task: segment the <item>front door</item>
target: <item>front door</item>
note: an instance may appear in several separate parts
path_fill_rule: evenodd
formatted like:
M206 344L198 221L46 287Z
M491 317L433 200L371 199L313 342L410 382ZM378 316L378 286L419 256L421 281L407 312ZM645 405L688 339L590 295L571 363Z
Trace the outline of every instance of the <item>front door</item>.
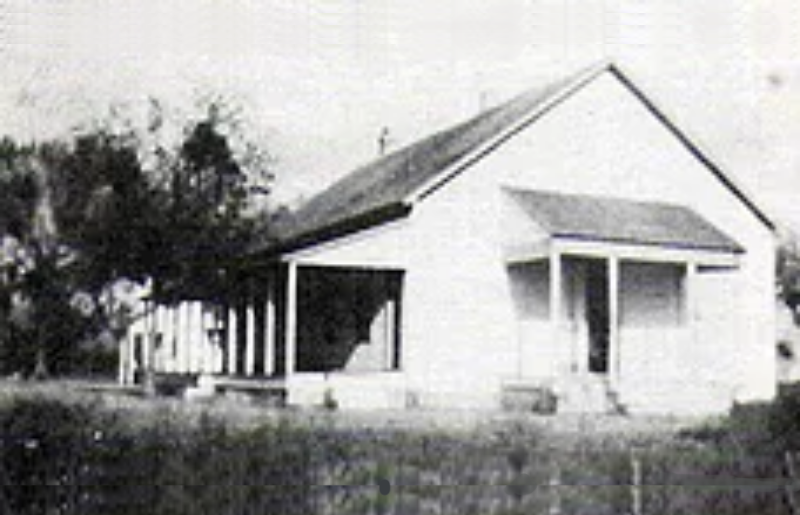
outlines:
M586 260L585 303L584 315L587 329L588 345L588 371L592 373L605 374L609 371L609 313L608 274L605 260L593 260Z

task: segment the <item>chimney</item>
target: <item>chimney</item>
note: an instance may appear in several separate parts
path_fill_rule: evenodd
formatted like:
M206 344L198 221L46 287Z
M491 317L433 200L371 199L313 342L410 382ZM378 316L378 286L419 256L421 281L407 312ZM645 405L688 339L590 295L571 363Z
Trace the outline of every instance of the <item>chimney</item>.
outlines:
M388 127L383 127L379 135L378 140L378 156L384 156L387 152L391 142L390 137L390 133Z

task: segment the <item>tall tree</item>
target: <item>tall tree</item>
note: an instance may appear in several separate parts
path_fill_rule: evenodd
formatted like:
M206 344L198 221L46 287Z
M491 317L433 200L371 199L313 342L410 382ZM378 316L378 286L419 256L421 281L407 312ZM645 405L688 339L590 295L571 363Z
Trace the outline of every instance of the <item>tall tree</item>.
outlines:
M0 171L1 209L4 214L0 227L5 253L0 280L3 304L3 367L7 370L22 370L44 372L48 353L61 366L68 358L69 345L60 345L61 341L77 342L89 325L71 303L76 284L67 269L72 257L71 251L59 241L54 224L50 191L46 170L40 157L40 149L32 146L20 146L7 139L2 143L3 155Z
M199 120L183 124L183 138L170 145L153 137L163 125L163 119L149 126L144 133L103 124L77 135L73 140L23 147L9 140L0 140L0 240L6 257L0 258L0 316L20 331L4 330L6 341L14 340L13 348L28 371L49 361L55 371L67 369L69 351L81 340L113 324L115 304L108 295L118 281L150 282L156 287L153 293L167 299L194 296L217 290L225 283L226 261L245 249L253 233L254 221L246 212L250 174L269 180L272 176L257 167L265 164L264 154L252 145L234 147L247 139L226 119L220 106L213 103Z

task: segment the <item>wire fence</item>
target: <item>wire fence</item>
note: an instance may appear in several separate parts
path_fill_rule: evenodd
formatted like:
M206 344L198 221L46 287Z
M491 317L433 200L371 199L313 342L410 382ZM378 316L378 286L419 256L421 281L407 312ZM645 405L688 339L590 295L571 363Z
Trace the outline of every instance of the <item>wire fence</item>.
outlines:
M133 423L99 415L91 410L50 403L29 403L0 414L0 513L18 515L208 514L399 515L507 515L518 514L563 515L777 514L800 515L797 476L800 454L790 452L763 454L727 443L665 442L635 446L625 442L588 439L556 446L536 432L516 431L486 435L461 435L393 430L302 428L280 423L249 429L233 429L221 423L203 421L190 427L169 421Z
M525 451L525 447L507 448L486 444L474 445L450 441L403 442L395 447L382 447L377 440L342 439L329 446L305 439L274 438L271 442L256 440L186 442L164 434L164 440L106 442L89 452L57 451L51 447L69 442L22 442L4 448L0 468L0 512L12 514L173 514L188 513L235 514L443 514L610 514L653 515L676 514L799 514L796 491L800 483L794 475L798 460L795 454L786 454L784 464L775 459L734 458L695 451L648 452L639 450L604 452Z

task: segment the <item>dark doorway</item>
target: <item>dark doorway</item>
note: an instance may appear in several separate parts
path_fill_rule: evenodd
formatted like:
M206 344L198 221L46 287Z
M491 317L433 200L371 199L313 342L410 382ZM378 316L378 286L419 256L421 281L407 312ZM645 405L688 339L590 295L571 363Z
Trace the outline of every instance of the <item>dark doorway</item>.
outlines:
M609 289L607 268L605 260L587 260L586 265L586 319L588 327L589 345L588 368L591 373L607 373L609 362Z

